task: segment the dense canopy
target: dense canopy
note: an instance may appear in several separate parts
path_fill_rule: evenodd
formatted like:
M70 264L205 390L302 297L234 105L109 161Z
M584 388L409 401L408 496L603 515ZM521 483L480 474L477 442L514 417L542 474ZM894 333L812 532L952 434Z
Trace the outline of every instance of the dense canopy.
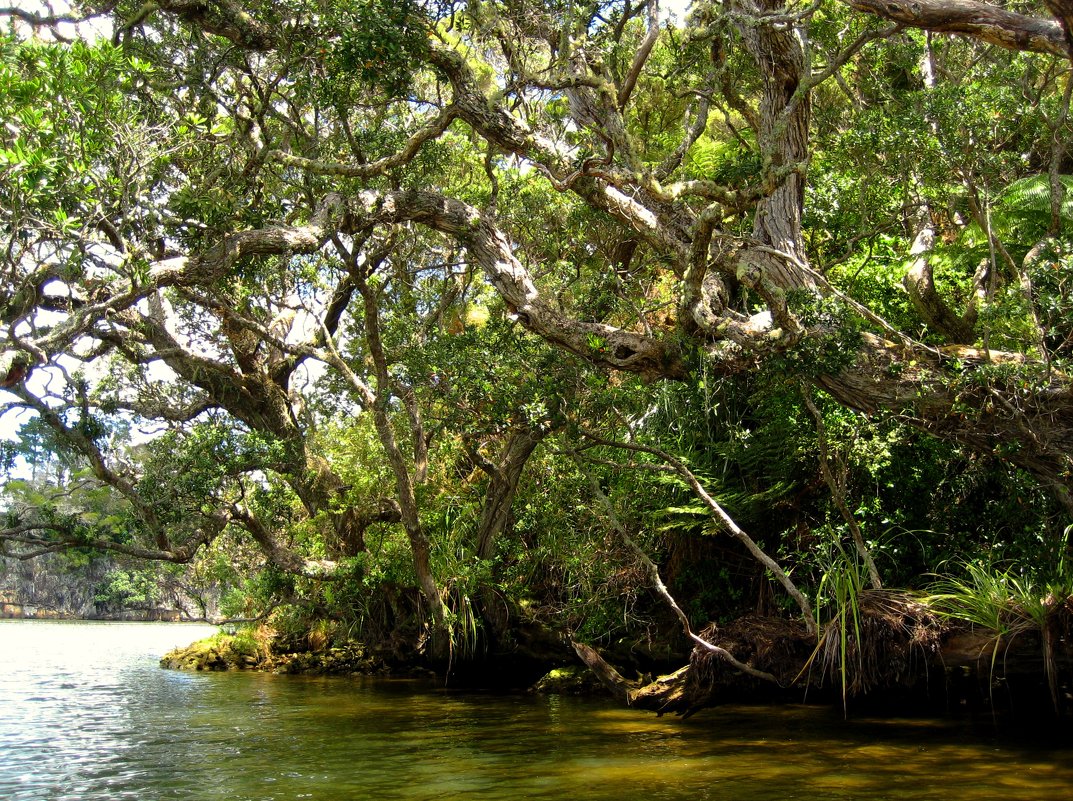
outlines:
M977 561L1042 581L1067 570L1073 435L1071 71L1073 8L1066 0L999 5L963 0L694 1L686 10L653 0L286 0L164 0L0 9L8 24L0 42L0 346L8 461L3 553L19 559L85 548L180 564L233 586L233 613L262 614L282 603L381 633L427 624L433 645L522 642L521 622L599 645L663 637L760 608L822 629L832 564L849 562L868 585L921 586L931 572Z

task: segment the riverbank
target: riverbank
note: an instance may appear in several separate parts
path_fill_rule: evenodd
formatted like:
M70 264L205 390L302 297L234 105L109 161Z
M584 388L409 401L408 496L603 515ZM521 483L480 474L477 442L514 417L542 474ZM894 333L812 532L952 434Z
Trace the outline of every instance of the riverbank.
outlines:
M619 699L630 706L688 716L708 707L743 701L826 701L848 712L854 709L900 714L908 710L939 715L964 712L1021 719L1068 719L1073 711L1073 605L1057 603L1042 625L1033 626L1031 621L988 627L940 613L917 594L869 590L859 594L853 611L829 620L818 635L797 620L747 615L723 626L713 624L701 631L687 665L672 674L642 681L625 679L598 651L575 643L578 655Z
M34 604L27 604L0 600L0 619L55 620L84 620L138 622L184 622L181 612L175 609L161 607L145 609L131 609L101 614L82 614L72 611Z
M160 661L160 666L167 669L197 671L252 670L279 673L303 673L321 675L385 675L392 672L384 660L368 652L364 645L352 642L324 647L314 651L297 652L276 647L276 637L270 629L261 625L235 634L221 633L168 652Z
M182 573L159 564L127 564L108 554L56 553L21 561L0 556L0 619L61 620L102 620L140 622L193 622L222 617L219 608L220 587L195 587L196 582L185 581Z
M572 652L535 670L514 671L509 661L486 654L434 666L417 650L402 658L397 651L343 639L278 637L271 627L263 624L230 634L220 634L168 653L160 662L164 668L194 671L242 670L315 675L436 676L441 686L588 695L609 693L625 706L688 717L703 709L737 703L791 704L809 701L844 709L844 714L989 716L1020 720L1067 718L1073 708L1073 653L1065 631L1045 642L1040 633L1028 631L1002 636L939 618L916 599L888 594L864 597L857 626L845 637L832 625L819 640L797 621L751 615L701 632L701 637L724 651L697 646L684 666L647 673L621 660L625 651L602 652L575 641Z
M222 632L210 637L170 651L161 658L160 666L165 669L189 671L219 671L240 670L287 674L338 676L418 677L436 679L438 674L422 663L391 661L359 642L327 643L315 650L295 651L281 646L270 628L259 626L232 634ZM563 666L550 666L546 673L534 682L526 681L510 689L567 695L608 696L608 692L583 664Z

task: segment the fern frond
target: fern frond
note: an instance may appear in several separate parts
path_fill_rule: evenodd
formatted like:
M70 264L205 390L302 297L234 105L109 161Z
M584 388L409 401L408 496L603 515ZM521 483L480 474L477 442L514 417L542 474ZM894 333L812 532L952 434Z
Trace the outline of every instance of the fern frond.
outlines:
M995 203L994 213L1000 217L1009 217L1011 222L1017 220L1028 222L1049 221L1051 213L1051 190L1049 177L1045 175L1039 175L1017 180L1004 189ZM1073 223L1073 175L1062 175L1059 179L1066 190L1059 212L1064 223Z

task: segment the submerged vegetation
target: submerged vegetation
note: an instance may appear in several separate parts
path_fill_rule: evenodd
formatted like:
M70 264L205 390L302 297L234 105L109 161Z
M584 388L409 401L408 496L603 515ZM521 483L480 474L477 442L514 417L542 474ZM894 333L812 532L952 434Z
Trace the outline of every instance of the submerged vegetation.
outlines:
M636 706L687 714L747 691L841 702L916 693L947 705L1042 695L1062 714L1073 706L1073 544L1073 387L1071 15L1039 3L965 24L957 3L694 1L688 10L648 1L160 2L75 3L66 11L0 10L0 391L6 476L0 543L4 564L106 558L116 569L93 580L102 604L182 596L183 614L250 625L248 633L202 646L195 664L309 668L334 659L340 670L422 665L455 682L529 684L552 668L586 667L609 689Z

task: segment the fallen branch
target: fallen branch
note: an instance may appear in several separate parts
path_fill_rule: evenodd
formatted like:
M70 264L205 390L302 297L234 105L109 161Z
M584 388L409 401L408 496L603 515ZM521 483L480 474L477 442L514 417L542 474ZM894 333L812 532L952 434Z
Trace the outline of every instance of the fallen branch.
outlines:
M572 455L579 467L586 475L590 483L594 496L604 510L612 527L623 541L646 567L653 587L675 613L688 637L699 646L715 654L741 672L759 679L778 684L778 680L772 675L743 663L727 650L697 635L693 630L687 616L678 604L661 578L658 567L653 561L628 533L615 512L610 500L600 487L594 475L586 467L580 456L575 451ZM605 685L608 679L614 681L613 677L604 670L593 670ZM582 656L583 660L593 669L591 664ZM574 643L576 652L579 644Z
M765 552L758 545L730 516L726 511L704 488L697 477L683 462L669 454L656 448L632 443L624 443L607 440L590 432L582 431L583 436L596 444L654 455L661 459L678 473L733 537L739 540L760 563L772 573L793 599L801 611L804 622L810 634L817 633L817 625L809 602L778 563Z

